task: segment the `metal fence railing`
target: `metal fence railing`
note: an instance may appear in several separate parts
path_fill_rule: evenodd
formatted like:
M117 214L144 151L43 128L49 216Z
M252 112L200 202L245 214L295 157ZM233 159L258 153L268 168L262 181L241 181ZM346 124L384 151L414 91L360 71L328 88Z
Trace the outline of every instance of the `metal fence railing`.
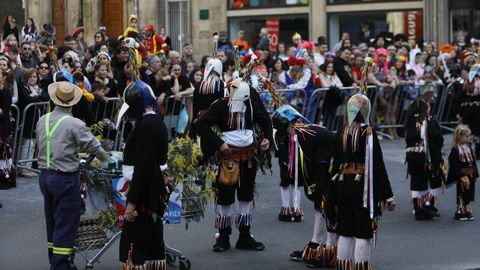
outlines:
M295 107L313 123L323 125L329 130L336 131L344 124L345 106L349 97L358 91L353 87L342 87L335 91L336 98L334 103L330 97L333 93L331 88L320 88L315 90L307 101L305 89L281 89L275 90L284 103L289 103ZM48 102L29 103L22 112L15 104L11 106L11 115L14 119L13 126L13 136L14 142L13 149L14 163L19 169L38 171L36 165L36 144L35 140L36 124L38 120L48 109ZM106 124L102 132L102 145L109 150L119 151L123 149L126 137L133 126L123 119L117 131L115 123L122 101L118 98L109 98L103 103L94 102L90 105L96 122L103 120ZM192 118L193 97L189 96L176 100L174 96L166 97L161 107L161 113L168 131L169 140L178 136L182 136L188 131ZM433 116L438 120L442 129L453 132L454 126L458 123L456 117L456 106L459 96L458 86L452 83L446 86L439 84L435 85L435 89L430 97L430 102ZM386 123L382 120L382 116L378 106L378 97L381 91L375 86L368 86L367 94L371 102L372 107L371 114L371 121L381 133L387 135L384 131L391 128L402 128L409 105L415 96L401 88L397 89L395 93L396 108L394 112L395 118L394 123ZM272 114L274 109L272 97L267 91L258 92L268 112ZM182 128L186 126L186 130L178 132L179 116L181 116ZM425 94L423 89L419 89L420 94Z

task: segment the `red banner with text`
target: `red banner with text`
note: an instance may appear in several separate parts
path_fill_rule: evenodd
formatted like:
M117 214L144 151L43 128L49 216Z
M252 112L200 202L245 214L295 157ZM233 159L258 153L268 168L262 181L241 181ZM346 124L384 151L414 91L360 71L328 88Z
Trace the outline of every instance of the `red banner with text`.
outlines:
M276 53L279 40L279 19L277 18L269 18L267 19L266 20L266 27L268 31L269 43L269 49L271 53Z

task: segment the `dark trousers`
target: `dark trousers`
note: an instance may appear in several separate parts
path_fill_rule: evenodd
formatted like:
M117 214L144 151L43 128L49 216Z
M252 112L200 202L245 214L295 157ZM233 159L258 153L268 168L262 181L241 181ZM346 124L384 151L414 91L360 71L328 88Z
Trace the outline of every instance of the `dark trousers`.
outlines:
M80 219L81 198L79 177L79 173L66 173L50 170L42 170L39 179L40 188L44 198L44 209L46 222L49 258L52 270L57 270L70 269L70 258L73 252L75 238Z
M257 170L257 163L253 158L252 160L242 161L239 162L239 169L240 173L239 180L237 184L232 186L228 186L221 183L218 176L218 192L217 203L221 205L229 205L235 203L235 192L237 192L237 197L239 201L249 202L253 200L255 185L255 181ZM218 175L220 175L220 168Z

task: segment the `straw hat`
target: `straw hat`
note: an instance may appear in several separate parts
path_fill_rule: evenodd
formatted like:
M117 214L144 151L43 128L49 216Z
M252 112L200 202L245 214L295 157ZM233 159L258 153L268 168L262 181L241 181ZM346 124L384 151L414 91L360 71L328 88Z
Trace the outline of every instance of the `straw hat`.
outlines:
M60 82L54 82L48 86L48 92L50 97L54 104L63 107L70 107L78 103L82 96L82 90L77 86L69 82L62 81Z

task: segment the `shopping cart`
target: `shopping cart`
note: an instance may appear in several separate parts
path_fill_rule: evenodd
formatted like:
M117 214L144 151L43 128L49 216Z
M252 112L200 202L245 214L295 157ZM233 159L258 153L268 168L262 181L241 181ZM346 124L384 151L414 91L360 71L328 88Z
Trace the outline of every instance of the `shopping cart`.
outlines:
M167 212L165 218L167 223L174 224L179 224L181 219L185 221L185 229L188 229L189 224L192 222L198 222L204 217L205 207L209 199L208 193L204 191L206 190L205 181L195 178L193 179L186 180L181 184L177 185L170 195ZM179 270L189 270L191 267L191 263L183 253L179 250L174 248L167 244L165 244L166 250L166 259L168 265L173 265L178 257L179 263Z
M115 206L115 190L113 187L112 182L120 180L122 176L120 172L108 171L92 167L91 160L81 163L80 170L80 176L82 192L82 199L83 211L77 233L75 243L75 248L76 254L80 255L85 261L85 269L93 269L93 265L98 262L102 256L119 238L121 234L121 230L118 220L119 214Z

